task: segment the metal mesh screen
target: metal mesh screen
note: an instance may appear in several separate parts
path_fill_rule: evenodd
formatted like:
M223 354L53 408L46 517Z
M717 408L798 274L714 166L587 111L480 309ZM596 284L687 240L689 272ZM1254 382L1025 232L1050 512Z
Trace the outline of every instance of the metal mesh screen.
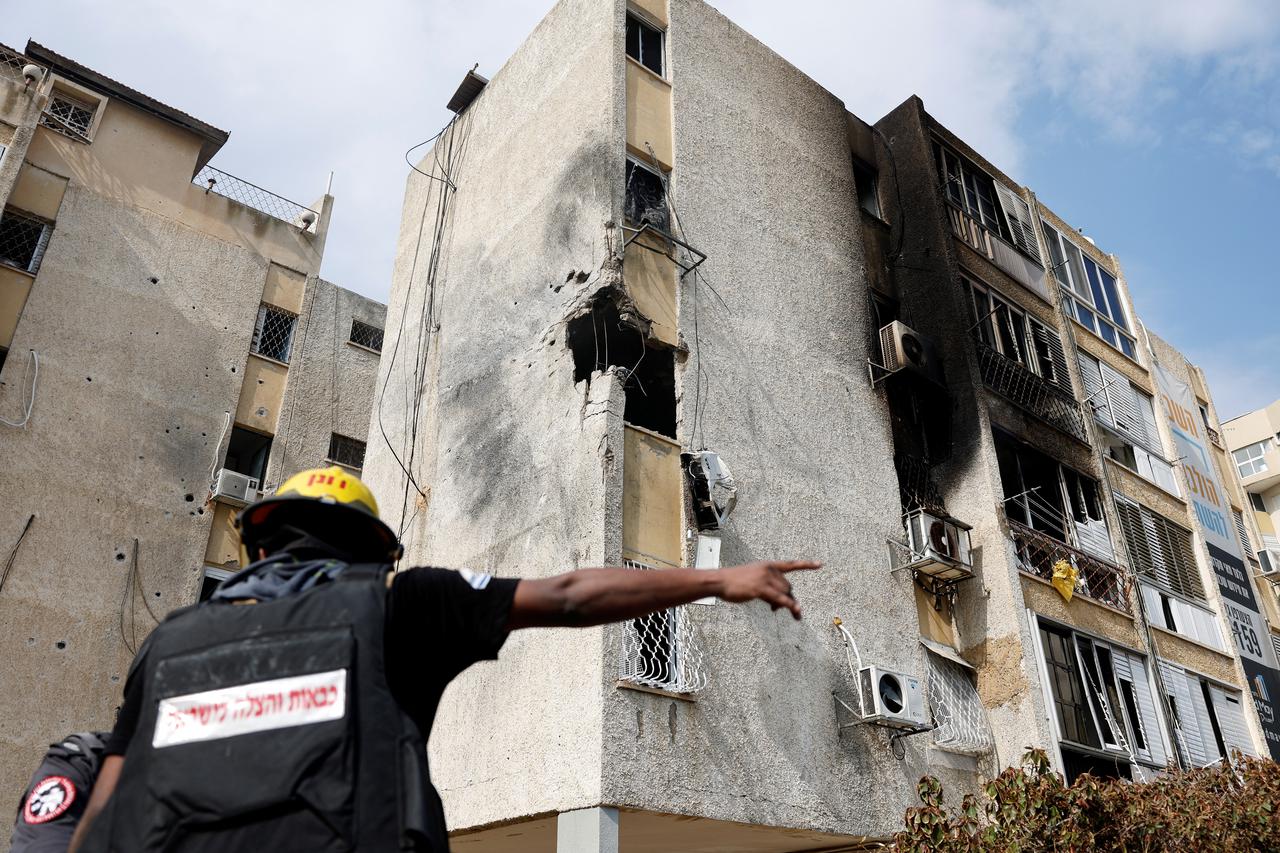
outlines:
M1077 570L1077 579L1074 593L1098 600L1125 612L1130 612L1128 581L1118 566L1088 554L1051 537L1008 519L1009 528L1015 546L1020 570L1051 581L1058 561L1065 561Z
M223 196L274 218L302 227L308 227L316 220L317 212L303 205L285 198L230 174L206 165L197 173L192 182L210 192Z
M337 433L332 433L327 459L352 468L362 469L366 450L366 442L351 438Z
M280 308L263 303L260 307L252 344L252 352L283 363L288 363L290 355L294 331L296 327L297 316Z
M375 326L365 323L357 319L353 319L349 338L350 342L378 352L382 350L384 330Z
M1072 396L1019 363L1004 356L988 345L978 342L977 348L982 376L986 386L1043 421L1083 441L1087 440L1084 423L1079 406Z
M69 137L83 141L88 141L96 110L96 106L83 102L61 93L55 92L51 97L40 120L43 126Z
M34 273L38 270L51 229L45 221L17 211L12 208L5 208L0 218L0 262Z
M28 64L33 64L25 56L6 46L0 44L0 77L5 77L14 81L25 84L25 80L22 74L22 69Z
M707 681L702 653L698 646L687 608L682 605L625 623L620 679L635 684L680 693L693 693L705 688ZM624 560L624 567L639 570L661 570L634 560Z
M972 754L986 754L995 746L986 713L969 673L960 665L932 652L927 655L929 663L928 699L935 726L933 737L935 745L956 751Z

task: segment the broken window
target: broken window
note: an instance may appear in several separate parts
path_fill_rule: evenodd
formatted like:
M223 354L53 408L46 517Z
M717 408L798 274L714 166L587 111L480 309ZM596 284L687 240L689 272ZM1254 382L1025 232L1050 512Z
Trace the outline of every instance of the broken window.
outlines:
M273 437L238 426L234 426L232 431L224 463L225 468L256 479L260 483L264 482Z
M332 433L330 444L326 459L344 466L358 470L363 468L366 449L366 442L336 433Z
M881 218L881 211L878 197L877 184L877 171L856 158L853 161L853 171L859 204L862 210L874 217Z
M589 309L567 322L566 343L574 355L574 382L589 381L594 373L614 369L625 390L624 421L674 439L676 435L677 413L674 352L664 347L650 345L645 321L635 316L633 307L628 302L625 316L620 310L616 292L605 288L595 296Z
M297 315L275 306L263 302L260 306L250 352L287 364L290 358L292 342L297 320Z
M52 225L45 220L11 207L5 207L0 219L0 263L15 267L32 274L37 273L52 230Z
M996 233L1008 242L1011 238L996 197L995 183L986 173L976 167L968 160L935 140L933 147L937 168L944 185L944 196L967 213L985 228Z
M202 602L210 599L223 580L231 576L233 572L228 570L206 565L204 572L198 600Z
M626 54L659 76L664 76L664 52L663 48L664 34L662 30L649 24L632 13L626 15Z
M636 226L647 224L665 233L670 233L670 217L667 203L665 177L658 172L630 158L626 161L626 187L624 207L624 213L627 219Z
M1105 559L1112 560L1114 556L1098 486L1096 481L997 430L994 436L1004 495L1005 514L1008 519Z
M1015 306L992 289L967 276L961 276L961 285L973 322L972 330L979 341L1009 359L1015 361L1054 385L1069 391L1071 386L1066 364L1065 352L1058 334L1043 323Z
M376 352L381 352L383 344L384 330L380 328L353 318L349 338L350 343L370 349Z

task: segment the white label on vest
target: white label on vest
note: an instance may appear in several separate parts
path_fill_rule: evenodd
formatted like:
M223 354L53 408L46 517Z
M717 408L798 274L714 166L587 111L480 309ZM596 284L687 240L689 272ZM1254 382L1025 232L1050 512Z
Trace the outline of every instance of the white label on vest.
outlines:
M152 746L158 748L192 742L207 741L255 732L312 724L344 718L346 707L346 668L327 672L269 680L168 698L160 701Z

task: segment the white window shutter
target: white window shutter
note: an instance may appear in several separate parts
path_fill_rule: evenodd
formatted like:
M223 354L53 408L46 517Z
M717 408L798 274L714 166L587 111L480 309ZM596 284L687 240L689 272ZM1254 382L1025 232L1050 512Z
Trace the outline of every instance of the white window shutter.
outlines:
M1100 371L1116 429L1129 439L1142 446L1148 446L1148 439L1146 433L1146 422L1143 416L1133 387L1125 376L1104 362L1099 362Z
M1082 376L1086 400L1098 421L1106 426L1115 427L1114 419L1104 384L1100 362L1091 356L1078 351L1077 360Z
M1221 733L1229 752L1237 750L1246 755L1255 756L1257 755L1245 721L1242 694L1227 691L1215 685L1210 685L1209 689Z
M1203 699L1198 695L1193 697L1189 687L1188 676L1185 669L1161 660L1159 665L1165 688L1173 698L1176 709L1177 724L1174 733L1174 739L1185 759L1194 767L1200 767L1208 763L1205 747L1202 739L1199 716L1204 714ZM1198 680L1195 693L1199 693ZM1197 715L1197 706L1201 710Z
M1140 757L1157 766L1165 766L1168 762L1168 755L1158 716L1159 710L1151 690L1149 676L1143 659L1117 650L1112 654L1118 677L1126 678L1133 686L1134 693L1140 719L1136 721L1131 721L1133 725L1140 726L1146 746L1145 750L1138 750ZM1123 666L1124 674L1120 674Z
M1018 195L998 182L993 182L1002 208L1007 219L1014 244L1043 266L1029 205Z

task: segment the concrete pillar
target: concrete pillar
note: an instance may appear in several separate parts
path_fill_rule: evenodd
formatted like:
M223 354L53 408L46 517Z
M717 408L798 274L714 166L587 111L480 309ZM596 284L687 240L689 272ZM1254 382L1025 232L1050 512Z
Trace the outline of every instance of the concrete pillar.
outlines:
M556 853L617 853L619 846L619 817L617 809L606 807L595 807L559 813L557 817L557 834Z

